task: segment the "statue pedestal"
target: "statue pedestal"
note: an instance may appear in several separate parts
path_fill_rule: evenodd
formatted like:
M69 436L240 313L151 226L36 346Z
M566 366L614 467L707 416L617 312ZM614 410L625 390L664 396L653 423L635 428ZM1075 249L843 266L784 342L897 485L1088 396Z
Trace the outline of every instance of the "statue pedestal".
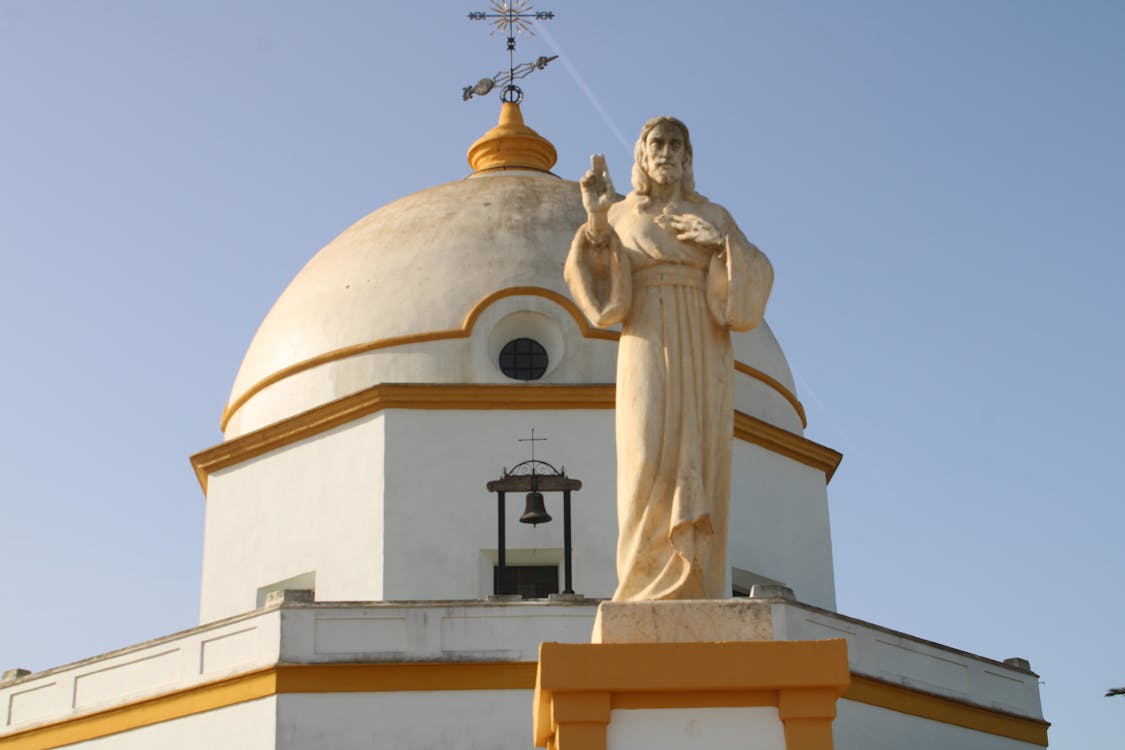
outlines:
M542 643L540 649L534 701L534 737L536 746L557 750L654 750L681 748L700 750L830 750L837 701L850 680L845 640L773 641L768 602L706 601L604 603L599 609L594 636L597 642L589 644Z
M671 600L667 601L605 602L599 605L591 639L591 643L668 643L749 641L770 640L774 637L770 602L748 599L728 599L724 600Z

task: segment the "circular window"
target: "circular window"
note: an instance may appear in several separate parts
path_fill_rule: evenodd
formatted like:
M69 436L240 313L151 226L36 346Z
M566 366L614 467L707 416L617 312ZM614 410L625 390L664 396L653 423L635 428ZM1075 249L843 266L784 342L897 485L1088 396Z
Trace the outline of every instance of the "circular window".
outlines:
M545 348L536 340L529 338L516 338L504 345L499 355L499 366L502 372L509 378L520 380L536 380L542 377L548 368L548 356Z

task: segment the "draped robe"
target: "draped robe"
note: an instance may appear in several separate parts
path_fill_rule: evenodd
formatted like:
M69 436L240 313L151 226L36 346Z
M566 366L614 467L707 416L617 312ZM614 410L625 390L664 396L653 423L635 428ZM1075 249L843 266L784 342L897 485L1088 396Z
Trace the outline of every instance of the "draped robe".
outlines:
M622 322L616 380L617 503L619 534L617 553L618 586L613 600L720 598L730 595L726 588L726 548L730 495L733 424L733 357L729 330L748 330L761 322L774 275L767 257L745 238L725 209L704 199L680 201L671 212L697 215L714 225L725 237L722 248L679 241L655 222L658 212L633 193L609 209L610 235L598 244L592 241L583 224L574 237L563 275L578 306L595 326L608 327Z

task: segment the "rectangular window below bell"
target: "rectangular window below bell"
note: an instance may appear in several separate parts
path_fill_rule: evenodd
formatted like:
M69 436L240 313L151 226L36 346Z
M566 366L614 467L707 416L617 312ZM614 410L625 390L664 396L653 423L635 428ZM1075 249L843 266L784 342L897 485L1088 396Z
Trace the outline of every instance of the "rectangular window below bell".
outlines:
M517 594L526 599L546 598L551 594L559 594L559 571L556 565L549 566L506 566L504 585L500 590L507 594ZM493 581L495 586L499 579L499 566L493 566Z

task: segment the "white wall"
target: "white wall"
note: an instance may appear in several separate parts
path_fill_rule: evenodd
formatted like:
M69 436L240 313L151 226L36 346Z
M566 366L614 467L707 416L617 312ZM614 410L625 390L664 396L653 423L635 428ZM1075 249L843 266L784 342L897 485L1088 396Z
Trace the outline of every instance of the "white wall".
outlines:
M277 750L350 750L439 748L447 750L528 750L533 746L531 720L532 690L489 690L485 691L428 691L372 693L296 694L279 696L278 733Z
M779 603L772 605L773 637L778 640L816 640L842 637L847 643L849 665L853 673L952 699L1035 719L1042 719L1037 675L997 661L973 655L862 621L798 605Z
M69 665L42 671L0 688L0 736L145 699L170 692L187 689L278 663L281 634L281 613L273 609L168 636Z
M516 442L529 435L532 427L548 441L537 443L536 455L583 482L582 490L572 493L574 584L577 593L593 597L610 597L616 585L616 465L612 410L504 411L451 411L388 410L386 414L386 484L385 599L466 599L479 595L482 550L494 550L497 544L497 495L486 490L486 483L500 478L504 470L530 457L529 443ZM563 509L561 493L544 494L551 522L533 527L517 521L524 508L524 495L508 493L506 500L506 546L510 548L561 548L563 544Z
M731 750L786 750L784 732L776 707L744 707L740 708L702 708L613 710L607 733L607 750Z
M732 466L732 501L728 553L728 564L782 582L793 589L798 600L827 609L835 609L835 592L826 482L824 473L750 443L735 439Z
M384 662L461 662L484 661L532 662L538 661L539 645L544 642L588 643L597 606L591 602L540 603L470 601L462 603L441 603L377 604L369 606L337 605L286 608L282 610L284 636L279 659L282 663Z
M256 671L275 664L398 663L535 662L541 641L588 642L596 606L589 602L472 602L452 603L284 605L144 643L106 655L29 676L0 688L0 737ZM275 721L273 703L259 700L131 731L83 745L104 750L163 748L257 749L271 746L275 723L283 729L277 736L277 747L379 747L530 748L531 690L423 691L397 693L282 695ZM1033 719L1042 718L1037 677L1029 672L805 605L773 600L765 602L777 641L846 637L852 672L992 710ZM841 700L834 730L837 750L1012 750L1036 746L857 703ZM730 723L688 725L694 717L669 714L677 723L664 734L696 732L702 737L721 737ZM626 724L642 715L625 711L621 718Z
M256 700L143 727L125 732L67 746L84 750L199 750L272 750L277 747L275 718L277 697L272 696Z
M833 735L836 750L979 750L1041 750L1041 746L1012 739L929 720L870 705L840 699L837 706L837 717L833 725Z
M258 588L295 576L315 571L318 599L378 600L382 598L383 492L383 415L375 414L212 474L210 478L206 512L201 609L201 622L208 622L256 608Z
M467 599L491 592L490 567L496 545L496 497L485 485L530 455L529 443L519 441L536 428L538 455L584 483L572 497L574 591L592 597L609 597L616 587L616 460L612 410L422 410L390 409L213 474L207 504L201 621L206 622L255 608L259 588L314 571L318 601ZM824 473L735 439L729 564L789 584L801 600L831 610L835 601ZM549 493L545 497L553 522L534 527L518 522L525 497L511 494L506 499L506 546L513 550L546 550L554 560L563 546L562 495Z

